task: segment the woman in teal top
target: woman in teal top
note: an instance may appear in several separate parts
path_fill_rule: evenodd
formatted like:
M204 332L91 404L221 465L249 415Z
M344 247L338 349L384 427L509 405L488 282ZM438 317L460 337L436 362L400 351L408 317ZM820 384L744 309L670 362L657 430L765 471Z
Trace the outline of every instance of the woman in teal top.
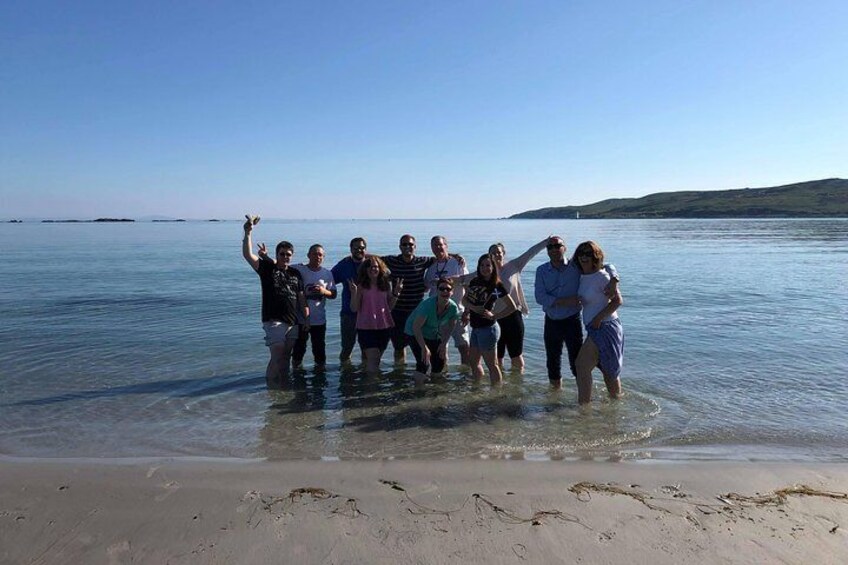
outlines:
M461 317L457 304L450 299L454 285L450 280L441 278L436 285L438 292L437 296L425 299L414 309L407 320L405 331L408 343L416 359L416 368L415 379L418 384L423 382L431 365L433 374L439 373L444 369L446 354L446 346L456 323Z

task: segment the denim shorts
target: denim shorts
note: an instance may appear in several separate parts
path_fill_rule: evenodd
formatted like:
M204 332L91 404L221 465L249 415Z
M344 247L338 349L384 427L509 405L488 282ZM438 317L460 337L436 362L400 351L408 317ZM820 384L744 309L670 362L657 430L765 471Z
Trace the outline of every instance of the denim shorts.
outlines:
M283 343L287 340L296 340L298 336L298 325L291 326L279 321L270 321L268 322L263 322L263 328L265 332L265 342L266 346L270 347L277 344Z
M495 350L501 333L499 325L495 323L491 326L478 328L472 328L470 340L470 346L482 351Z

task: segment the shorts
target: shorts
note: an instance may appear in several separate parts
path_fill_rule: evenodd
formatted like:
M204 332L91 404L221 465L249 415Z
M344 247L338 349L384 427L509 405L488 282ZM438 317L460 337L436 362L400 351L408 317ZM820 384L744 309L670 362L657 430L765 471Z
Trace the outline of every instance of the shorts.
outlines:
M391 310L391 315L394 323L394 327L390 329L390 336L393 347L395 351L402 351L407 344L405 329L406 323L412 312L410 311Z
M525 329L523 318L521 311L516 311L509 315L497 321L501 329L501 336L498 342L498 357L503 358L507 352L510 358L515 358L523 355L523 345Z
M433 373L441 373L444 368L445 362L438 354L438 349L440 345L440 340L430 340L425 338L424 340L427 347L430 351L430 361ZM408 345L411 349L416 360L416 371L426 375L431 367L423 362L423 353L415 337L407 334Z
M265 332L265 345L269 347L285 342L289 340L293 341L297 339L298 335L298 325L289 325L279 321L263 322L263 328Z
M372 349L378 349L382 352L385 350L389 342L392 329L390 328L373 330L363 329L357 329L358 341L360 346L363 350Z
M500 328L496 323L492 325L478 328L472 328L470 342L470 346L481 351L496 350L498 340L500 336Z

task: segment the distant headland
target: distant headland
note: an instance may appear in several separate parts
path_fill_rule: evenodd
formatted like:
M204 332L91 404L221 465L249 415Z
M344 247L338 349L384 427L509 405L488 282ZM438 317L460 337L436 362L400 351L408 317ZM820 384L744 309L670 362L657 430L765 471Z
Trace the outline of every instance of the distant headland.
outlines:
M688 191L657 193L638 198L609 199L581 206L548 207L512 215L509 219L575 219L682 218L733 218L848 217L848 180L836 178L797 183L769 188L750 188L714 191Z

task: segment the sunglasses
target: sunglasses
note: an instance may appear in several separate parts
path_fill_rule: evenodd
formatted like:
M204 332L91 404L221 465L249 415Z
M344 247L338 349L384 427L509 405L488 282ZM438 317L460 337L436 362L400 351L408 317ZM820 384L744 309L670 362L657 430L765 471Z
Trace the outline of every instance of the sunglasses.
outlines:
M413 242L407 242L406 243L402 243L401 242L400 247L415 247L416 244Z
M561 248L565 246L561 243L551 243L546 246L548 250Z
M451 287L443 286L442 287L438 287L438 290L441 292L451 292L452 290L452 288Z

